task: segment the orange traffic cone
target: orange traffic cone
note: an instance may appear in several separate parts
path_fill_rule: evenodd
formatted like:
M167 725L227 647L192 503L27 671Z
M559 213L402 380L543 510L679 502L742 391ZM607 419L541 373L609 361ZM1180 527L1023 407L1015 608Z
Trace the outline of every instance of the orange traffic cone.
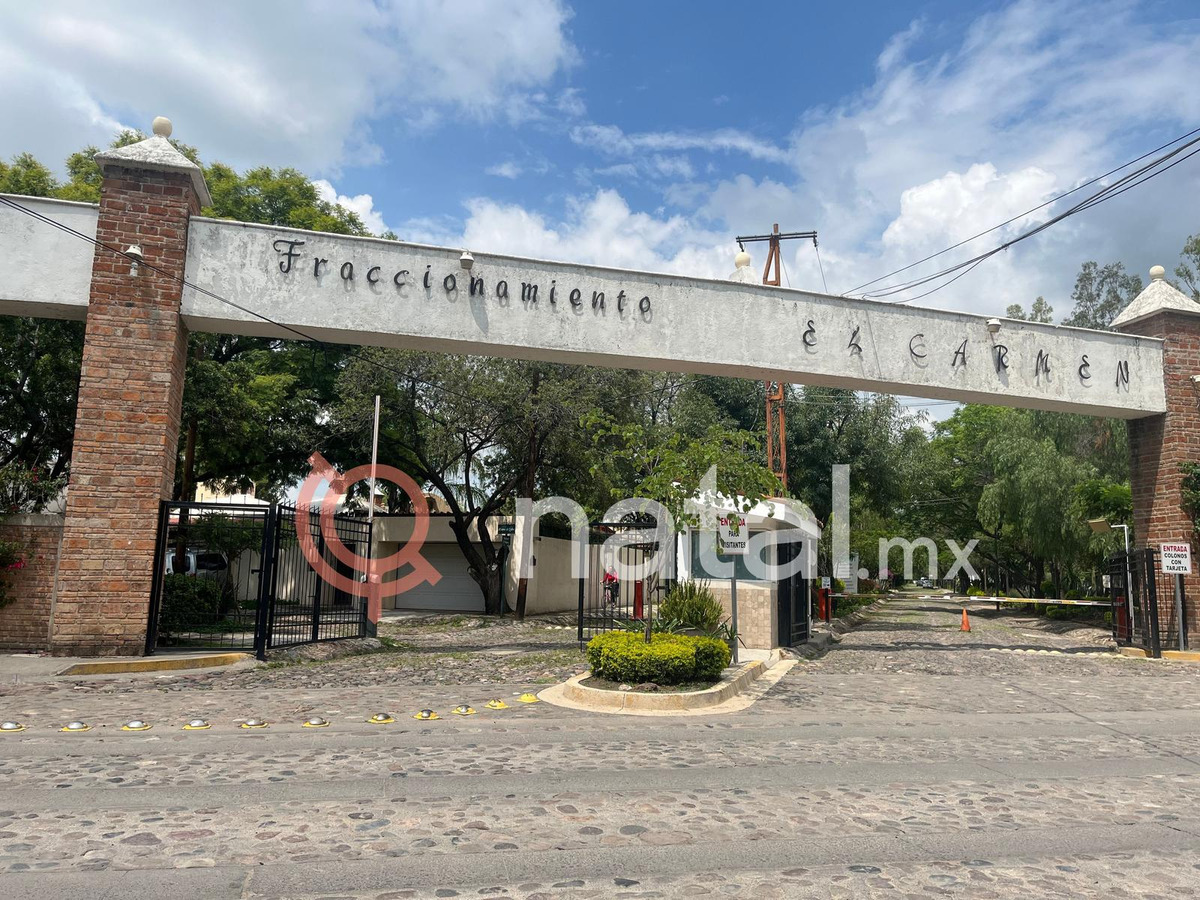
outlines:
M967 611L964 605L962 612L962 616L961 631L966 632L970 632L971 630Z

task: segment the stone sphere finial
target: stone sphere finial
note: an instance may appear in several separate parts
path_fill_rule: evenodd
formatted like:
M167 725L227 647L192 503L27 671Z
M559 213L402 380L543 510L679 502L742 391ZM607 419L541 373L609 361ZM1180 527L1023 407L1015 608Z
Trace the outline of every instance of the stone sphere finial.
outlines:
M1165 270L1163 266L1159 265L1155 265L1149 269L1149 274L1152 281L1160 281L1164 279L1165 275Z
M750 254L743 249L735 257L735 266L738 268L748 267L751 262Z
M172 132L172 123L167 117L157 116L152 123L152 130L154 134L165 138L169 138Z

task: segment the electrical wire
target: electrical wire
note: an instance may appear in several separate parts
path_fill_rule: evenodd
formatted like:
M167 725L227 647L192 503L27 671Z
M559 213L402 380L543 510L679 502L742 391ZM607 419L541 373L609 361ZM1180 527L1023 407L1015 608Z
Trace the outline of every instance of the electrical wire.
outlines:
M1071 216L1107 201L1162 174L1200 152L1200 148L1192 150L1170 164L1159 168L1161 164L1200 142L1199 136L1135 171L1126 175L1067 210L1039 225L977 256L926 276L863 295L864 297L879 298L891 296L937 280L955 272L959 274L940 285L916 297L906 298L892 302L905 303L926 296L954 282L983 261L1045 230Z
M1096 176L1071 189L1057 195L1038 205L1007 220L912 263L848 290L843 295L855 294L863 288L867 287L920 265L1023 218L1112 175L1200 132L1199 127L1135 158L1101 175Z
M815 239L814 240L814 249L818 263L819 269L822 278L823 290L827 295L829 291L819 251L819 248Z

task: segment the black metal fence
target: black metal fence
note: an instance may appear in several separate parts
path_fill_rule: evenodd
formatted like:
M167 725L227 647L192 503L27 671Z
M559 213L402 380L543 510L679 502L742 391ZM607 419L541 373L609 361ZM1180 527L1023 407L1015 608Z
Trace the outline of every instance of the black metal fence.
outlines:
M1160 631L1159 580L1156 551L1153 547L1114 554L1109 562L1110 593L1112 604L1113 636L1118 646L1138 646L1153 657L1160 657L1162 648Z
M315 512L293 506L164 501L160 507L146 645L147 654L160 650L251 650L262 659L268 649L363 636L371 633L366 599L348 590L349 582L361 582L363 575L335 554ZM331 519L334 533L352 557L368 558L371 545L371 525L366 519L337 513ZM296 522L310 535L328 578L312 566L302 549Z
M653 573L640 580L619 578L619 564L626 566L643 566L661 548L655 534L655 525L636 522L592 523L590 528L586 571L588 577L579 580L578 617L577 621L578 641L584 642L601 633L653 621L662 597L669 588L670 579ZM604 542L616 534L623 543L616 549L603 547ZM665 549L670 553L674 546Z

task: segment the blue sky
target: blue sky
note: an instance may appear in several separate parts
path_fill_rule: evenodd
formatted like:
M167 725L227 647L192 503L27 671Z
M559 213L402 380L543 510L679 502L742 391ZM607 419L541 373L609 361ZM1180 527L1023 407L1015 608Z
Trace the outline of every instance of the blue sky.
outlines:
M67 2L10 9L0 41L0 157L27 150L54 162L85 143L103 144L120 125L146 127L155 114L173 118L176 137L199 147L204 157L237 165L296 165L378 228L389 227L405 238L503 252L718 277L731 272L735 233L816 227L830 290L843 291L989 227L1199 124L1200 7L1195 3L1058 0L981 3L731 4L711 2L568 2L564 0L293 0L287 3L162 4L150 17L140 3ZM1172 268L1186 236L1200 231L1198 160L993 260L921 303L1001 315L1008 304L1044 295L1065 316L1074 275L1085 259L1120 260L1140 274L1157 262ZM795 243L784 258L792 286L820 290L821 279L811 247ZM1056 211L1051 208L999 232L1008 236Z

